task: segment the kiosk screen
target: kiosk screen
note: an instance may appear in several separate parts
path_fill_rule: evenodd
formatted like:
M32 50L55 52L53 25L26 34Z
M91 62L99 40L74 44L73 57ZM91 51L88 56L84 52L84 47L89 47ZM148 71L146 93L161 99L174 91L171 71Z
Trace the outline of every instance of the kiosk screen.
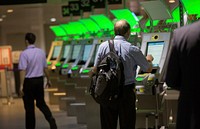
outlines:
M64 59L69 55L70 49L70 45L66 45L64 48L63 57L62 55L62 60L66 60Z
M146 55L151 54L154 58L153 62L152 63L154 67L157 67L159 64L162 54L164 46L164 41L159 41L161 42L147 42L147 50Z
M59 55L61 50L61 46L55 46L53 52L52 58L50 59L55 60Z
M81 60L86 61L87 61L88 58L92 47L92 45L85 45L84 48L83 59Z
M74 45L72 56L72 60L75 60L78 56L79 53L81 49L81 45Z

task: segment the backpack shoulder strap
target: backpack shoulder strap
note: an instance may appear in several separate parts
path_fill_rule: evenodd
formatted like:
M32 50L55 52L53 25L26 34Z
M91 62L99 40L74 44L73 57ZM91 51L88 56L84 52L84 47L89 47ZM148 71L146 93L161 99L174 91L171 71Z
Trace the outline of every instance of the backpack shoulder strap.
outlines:
M116 51L114 47L114 41L112 40L108 40L110 51L116 53Z

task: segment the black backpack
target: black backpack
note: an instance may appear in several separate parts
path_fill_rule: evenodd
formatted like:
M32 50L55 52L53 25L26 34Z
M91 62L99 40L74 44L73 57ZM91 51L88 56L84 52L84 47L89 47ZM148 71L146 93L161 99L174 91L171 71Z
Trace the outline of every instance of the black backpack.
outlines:
M90 86L89 91L92 96L97 103L107 105L114 103L120 98L122 92L122 88L124 84L124 69L122 61L122 57L117 54L114 47L114 43L113 40L108 40L110 51L105 55L100 63L97 68L97 74L92 77L91 85ZM121 51L121 45L120 47L120 53Z

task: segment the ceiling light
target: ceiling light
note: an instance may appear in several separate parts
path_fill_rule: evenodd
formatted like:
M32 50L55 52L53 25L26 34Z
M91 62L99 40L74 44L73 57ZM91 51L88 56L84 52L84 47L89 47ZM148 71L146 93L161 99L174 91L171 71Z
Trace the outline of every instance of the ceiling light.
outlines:
M4 21L3 20L3 18L0 18L0 22Z
M6 18L6 15L2 15L2 18Z
M50 21L52 22L56 22L56 18L51 18Z
M169 0L169 3L175 3L175 0Z
M12 13L13 11L13 9L9 9L8 8L7 13Z

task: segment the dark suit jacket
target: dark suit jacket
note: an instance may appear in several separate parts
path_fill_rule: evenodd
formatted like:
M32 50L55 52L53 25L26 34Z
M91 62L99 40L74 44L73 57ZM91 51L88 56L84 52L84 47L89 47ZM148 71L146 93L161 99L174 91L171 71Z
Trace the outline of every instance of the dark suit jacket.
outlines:
M180 94L178 102L177 126L177 129L200 129L200 74L200 21L195 22L195 23L179 28L174 31L171 43L169 54L167 60L167 67L166 71L165 80L168 86L174 88L178 90L180 90Z

